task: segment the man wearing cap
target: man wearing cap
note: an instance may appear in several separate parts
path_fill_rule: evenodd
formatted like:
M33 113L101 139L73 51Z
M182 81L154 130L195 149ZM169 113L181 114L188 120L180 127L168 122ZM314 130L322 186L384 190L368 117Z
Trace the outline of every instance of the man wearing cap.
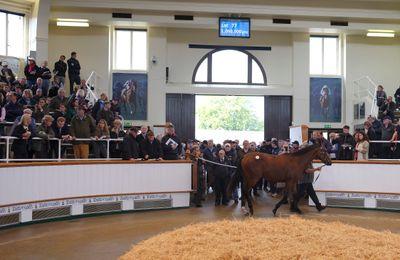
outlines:
M85 108L80 106L77 111L77 114L72 118L70 128L70 134L73 139L84 138L92 138L95 134L95 128L96 128L94 120L90 115L85 115ZM74 155L76 159L87 159L89 155L89 145L87 141L75 141L73 145Z
M35 60L32 58L28 58L28 64L25 66L24 73L26 77L27 81L27 86L28 88L32 88L32 86L36 84L36 81L38 77L39 73L39 68L36 64Z
M121 152L123 160L133 160L138 158L139 156L139 146L136 140L137 133L138 131L135 127L131 127L128 132L128 133L124 138L121 147Z
M9 85L15 81L15 77L14 74L10 68L8 68L8 63L5 61L2 62L1 76L1 80L5 82Z
M394 125L393 125L390 117L386 115L383 119L383 125L381 131L381 140L384 141L388 141L392 140L392 139L395 129ZM393 146L389 143L383 143L379 145L381 146L380 153L379 159L391 159L392 157L392 152L391 147Z
M154 134L152 131L148 131L146 137L146 139L142 140L140 144L140 149L143 156L143 159L147 160L148 159L161 159L162 157L162 151L160 142L156 139L155 138Z
M181 143L179 138L178 137L175 132L174 125L171 123L169 123L166 128L166 135L162 138L161 143L162 148L163 152L163 159L168 160L178 160L181 149Z
M71 58L67 61L68 65L68 74L70 82L70 93L73 93L74 88L74 84L80 85L81 83L80 73L81 67L79 61L75 58L77 57L77 53L76 52L72 52L71 54Z

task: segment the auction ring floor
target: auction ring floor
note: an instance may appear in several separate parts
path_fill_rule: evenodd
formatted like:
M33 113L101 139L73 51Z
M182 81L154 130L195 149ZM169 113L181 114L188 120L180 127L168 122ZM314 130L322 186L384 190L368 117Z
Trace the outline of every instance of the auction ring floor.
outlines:
M240 210L240 206L232 204L226 207L214 207L212 198L205 203L203 208L193 208L174 210L151 211L108 215L36 224L0 230L0 255L7 259L115 259L129 250L132 245L162 232L169 231L189 224L226 219L244 219ZM388 230L394 233L400 233L400 213L369 210L329 208L319 214L315 208L302 205L303 212L302 218L329 221L340 221L344 223L379 231ZM273 218L271 210L276 201L265 194L255 199L255 218ZM287 217L291 215L286 204L280 210L279 217Z

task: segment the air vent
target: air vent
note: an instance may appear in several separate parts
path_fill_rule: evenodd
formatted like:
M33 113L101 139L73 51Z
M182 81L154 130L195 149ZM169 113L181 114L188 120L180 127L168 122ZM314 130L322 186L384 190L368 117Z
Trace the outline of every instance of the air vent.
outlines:
M177 20L192 21L194 20L194 16L188 15L176 15L175 14L174 19Z
M327 200L327 204L328 206L339 207L364 207L364 199L360 198L331 198L333 197L325 199Z
M377 206L376 207L380 209L385 209L400 210L400 201L396 200L378 199L375 201L377 202Z
M132 18L132 14L130 13L112 13L112 18L119 18L130 19Z
M331 21L331 26L348 26L348 22L346 21Z
M0 227L2 227L10 225L19 224L20 220L20 213L15 213L13 214L9 214L0 216Z
M291 24L291 19L286 19L274 18L273 21L274 24Z
M172 199L165 199L163 200L135 200L134 203L134 209L152 209L167 208L171 208L172 206Z
M104 213L108 212L121 211L122 209L122 203L120 202L112 202L108 203L104 203L92 204L87 204L83 206L83 212L84 214L99 213Z
M53 218L66 217L71 215L71 207L69 206L65 207L59 207L55 208L47 209L34 210L32 213L32 220L40 220L49 219Z

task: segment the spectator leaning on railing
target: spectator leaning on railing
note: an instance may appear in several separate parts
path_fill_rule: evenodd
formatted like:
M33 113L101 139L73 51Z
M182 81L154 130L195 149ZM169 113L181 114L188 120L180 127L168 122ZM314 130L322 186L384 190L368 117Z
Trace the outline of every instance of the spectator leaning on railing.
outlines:
M90 115L85 115L85 107L78 107L77 113L71 121L70 132L73 139L87 139L93 137L95 133L95 128L96 128L94 120ZM74 155L76 159L87 159L89 155L89 146L88 141L81 141L77 140L79 141L74 141L73 145Z

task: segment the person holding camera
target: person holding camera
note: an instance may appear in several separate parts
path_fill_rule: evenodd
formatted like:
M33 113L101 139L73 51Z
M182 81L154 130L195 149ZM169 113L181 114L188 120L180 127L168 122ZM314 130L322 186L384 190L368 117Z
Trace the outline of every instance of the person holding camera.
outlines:
M354 152L354 148L356 143L354 138L349 132L350 127L346 124L343 128L343 132L339 137L338 141L339 145L339 149L338 158L340 160L353 160Z

